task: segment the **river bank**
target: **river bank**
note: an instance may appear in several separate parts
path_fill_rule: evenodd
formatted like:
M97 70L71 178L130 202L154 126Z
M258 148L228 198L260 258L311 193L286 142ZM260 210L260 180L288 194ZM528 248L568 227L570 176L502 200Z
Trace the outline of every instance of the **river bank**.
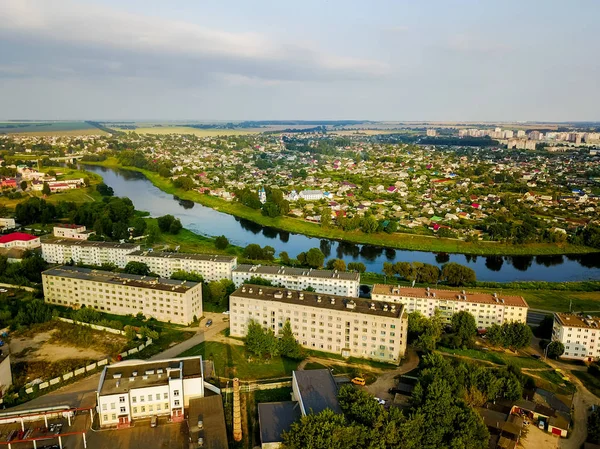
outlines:
M334 228L324 229L320 225L289 217L282 217L272 218L263 216L260 210L255 210L235 202L231 202L215 197L193 191L187 191L174 187L170 181L151 171L134 167L120 165L116 158L110 158L105 161L99 162L84 162L84 164L95 165L116 169L122 169L141 173L156 187L166 193L174 195L183 200L188 200L227 214L248 220L259 225L298 234L319 238L405 250L485 256L531 256L548 255L587 254L599 252L592 248L566 244L552 244L540 243L520 245L515 245L496 242L486 242L470 243L459 240L419 235L399 233L389 234L384 233L368 234L359 231L349 232Z

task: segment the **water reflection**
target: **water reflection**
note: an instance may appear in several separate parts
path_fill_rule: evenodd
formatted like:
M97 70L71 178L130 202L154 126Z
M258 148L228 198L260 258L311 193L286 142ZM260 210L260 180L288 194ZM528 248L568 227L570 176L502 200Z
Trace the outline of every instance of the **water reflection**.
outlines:
M238 221L242 229L252 232L254 234L258 234L262 232L263 227L260 225L251 221L241 218L235 217L236 221Z
M177 201L184 209L191 209L193 208L195 204L193 201L182 199L178 197L175 195L173 195L173 199Z
M564 259L562 255L540 255L535 257L535 263L549 267L563 264L564 263Z
M360 250L360 255L365 259L369 261L373 261L377 259L383 252L383 248L369 245L362 245L362 247Z
M331 252L332 242L330 241L331 240L321 239L319 243L320 250L322 251L326 259L330 258Z
M391 248L385 248L385 255L386 259L391 260L395 260L396 258L396 250Z
M264 236L269 239L273 239L277 238L278 234L278 230L274 229L275 228L264 227L262 230L263 236Z
M444 264L450 261L450 255L447 253L437 253L435 256L435 261L439 264Z
M527 270L532 264L534 260L534 256L518 255L520 256L512 256L510 259L514 268L520 271L527 271Z
M499 272L502 268L504 261L504 260L502 256L488 256L485 261L485 265L488 269L492 271Z

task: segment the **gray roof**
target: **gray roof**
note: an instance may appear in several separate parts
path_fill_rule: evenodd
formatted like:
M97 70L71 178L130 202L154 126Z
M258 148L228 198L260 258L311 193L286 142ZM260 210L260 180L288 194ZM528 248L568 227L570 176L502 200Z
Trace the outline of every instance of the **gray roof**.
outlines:
M196 442L199 436L204 437L204 449L228 449L228 444L222 396L211 392L207 390L206 397L190 399L188 413L188 424L192 441ZM197 426L200 415L203 421L203 430L199 431Z
M258 265L242 264L232 271L235 273L248 273L254 276L260 276L261 274L280 275L302 277L322 278L333 279L350 280L360 282L360 274L355 272L345 272L334 270L317 270L306 268L298 268L270 265Z
M293 371L293 378L297 384L305 412L317 414L324 410L329 408L334 412L340 414L342 413L337 397L337 385L331 373L328 369L313 370Z
M66 239L62 238L58 239L49 237L41 241L42 244L50 244L66 246L98 247L103 248L109 248L129 250L133 251L134 250L139 249L140 245L138 244L127 243L111 242L106 242L83 240Z
M44 271L42 275L54 276L113 284L126 285L139 288L143 288L173 291L179 293L183 293L200 284L195 282L174 280L149 276L144 276L91 269L80 267L63 265Z
M344 296L306 292L283 288L261 286L245 284L232 293L230 297L246 298L300 305L355 313L382 316L392 318L402 318L404 307L402 304L389 304L379 301L372 301L360 298L348 298Z
M283 433L289 431L292 424L301 418L301 411L298 402L294 401L288 401L284 402L258 403L258 410L261 444L281 442Z
M222 263L231 263L236 260L236 256L213 255L205 254L183 253L161 252L138 250L127 255L130 256L141 256L153 258L178 259L188 259L210 261Z

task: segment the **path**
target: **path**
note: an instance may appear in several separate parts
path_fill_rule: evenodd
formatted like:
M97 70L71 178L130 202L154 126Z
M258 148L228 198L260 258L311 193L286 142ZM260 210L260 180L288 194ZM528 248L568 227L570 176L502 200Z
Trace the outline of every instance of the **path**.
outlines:
M393 399L392 395L387 391L396 385L396 377L416 369L419 364L419 358L416 352L413 348L407 348L406 357L401 366L394 370L385 372L380 376L377 379L373 384L366 386L366 390L373 395L382 399L391 400Z

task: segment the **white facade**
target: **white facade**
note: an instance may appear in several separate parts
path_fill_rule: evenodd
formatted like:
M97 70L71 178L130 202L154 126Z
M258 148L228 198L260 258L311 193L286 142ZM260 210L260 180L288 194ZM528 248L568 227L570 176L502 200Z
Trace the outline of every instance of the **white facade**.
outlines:
M143 313L146 317L152 317L161 321L187 325L202 315L202 284L191 282L162 279L146 276L131 275L69 266L63 266L48 270L42 273L44 297L46 302L74 308L89 307L105 312L123 315Z
M486 329L493 324L501 325L506 322L517 322L526 323L528 306L522 297L469 292L422 288L416 288L376 284L373 288L371 296L373 300L400 303L404 305L407 313L417 311L427 317L433 316L437 308L443 318L449 323L453 314L462 311L467 311L473 315L479 329Z
M13 383L12 378L12 374L9 354L4 354L0 350L0 395L3 395L6 391Z
M230 332L232 336L245 337L249 322L255 321L278 334L289 319L296 340L303 346L310 349L356 357L369 358L390 363L398 363L405 352L407 340L407 317L402 306L391 305L372 302L365 299L326 295L267 287L244 285L230 296Z
M13 229L16 227L16 223L14 219L12 218L0 218L0 230L6 230Z
M237 258L229 256L211 255L178 253L160 252L135 251L126 256L127 262L133 261L144 263L149 267L150 271L164 277L169 277L176 271L194 272L203 276L204 280L209 281L217 281L223 279L232 279L232 270L236 268L237 264Z
M311 201L320 200L326 197L325 196L323 192L324 191L318 190L304 190L299 193L299 198L300 198L306 201Z
M100 379L97 394L97 409L101 427L113 426L126 427L137 419L146 418L153 416L169 416L172 421L182 421L184 417L184 409L189 406L190 399L204 397L203 361L200 356L149 362L138 361L140 360L123 362L105 367Z
M565 350L562 357L572 359L588 361L598 360L600 357L600 319L596 317L562 313L555 313L553 329L552 340L561 342L564 346Z
M86 227L82 225L61 225L53 227L53 235L58 238L74 239L79 240L87 240L91 234L95 234L95 231L86 231Z
M7 234L7 235L0 236L0 248L11 249L11 248L30 249L34 249L40 247L40 238L38 237L23 233L16 232L16 233Z
M112 264L120 268L124 268L127 263L127 254L140 249L140 245L125 243L95 242L84 240L79 241L67 239L53 239L42 242L42 256L46 262L56 264L68 263L72 261L77 264L91 265L98 266L105 264Z
M297 290L305 290L311 286L317 293L330 294L353 297L359 297L360 277L359 273L343 272L339 272L335 270L319 270L273 266L251 265L244 264L237 267L232 273L232 279L236 287L241 286L245 281L249 281L253 277L259 277L269 281L274 285L280 285L286 288Z

